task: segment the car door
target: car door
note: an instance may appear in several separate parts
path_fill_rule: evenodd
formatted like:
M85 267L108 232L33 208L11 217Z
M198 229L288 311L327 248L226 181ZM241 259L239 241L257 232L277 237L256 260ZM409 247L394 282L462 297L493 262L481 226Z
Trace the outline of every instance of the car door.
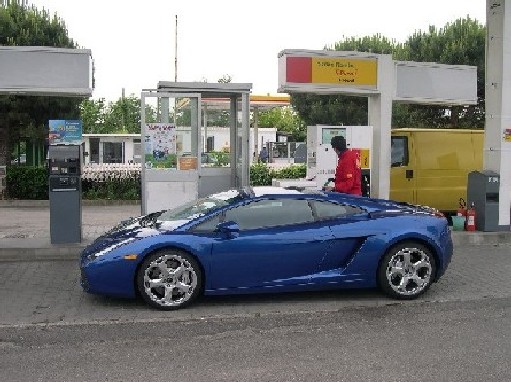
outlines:
M391 138L391 160L390 183L390 199L411 203L416 203L416 187L415 158L413 154L413 141L411 136L407 135L393 135Z
M309 283L311 274L315 273L322 259L326 255L327 242L331 235L328 224L315 223L310 205L306 199L278 198L253 201L226 211L224 221L235 221L240 227L239 235L217 237L212 244L211 275L212 288L253 288L297 285Z
M367 237L371 235L371 227L366 223L370 220L366 211L359 207L325 200L316 200L312 204L316 218L323 223L328 225L331 231L331 236L328 240L327 253L319 265L318 273L318 277L311 280L318 284L327 284L339 282L342 277L342 272L365 239Z

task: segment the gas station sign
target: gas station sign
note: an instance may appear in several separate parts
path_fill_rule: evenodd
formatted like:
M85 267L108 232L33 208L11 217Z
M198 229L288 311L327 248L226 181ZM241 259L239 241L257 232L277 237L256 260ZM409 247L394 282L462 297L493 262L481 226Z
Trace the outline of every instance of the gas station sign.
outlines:
M375 89L377 85L377 59L351 58L335 58L313 57L286 57L286 82L291 83L333 84L348 86L359 86L370 87Z

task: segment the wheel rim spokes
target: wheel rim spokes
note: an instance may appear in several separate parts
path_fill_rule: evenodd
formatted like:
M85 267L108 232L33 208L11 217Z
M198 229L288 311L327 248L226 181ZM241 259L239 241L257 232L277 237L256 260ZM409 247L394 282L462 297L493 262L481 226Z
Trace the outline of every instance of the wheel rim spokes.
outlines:
M417 248L403 248L392 257L387 266L386 271L386 277L392 289L399 294L404 295L414 295L419 293L429 285L432 275L432 269L431 260L425 252Z
M164 255L151 262L144 272L144 288L147 295L154 301L160 305L165 306L178 306L190 299L197 285L198 276L190 263L184 258L178 255Z

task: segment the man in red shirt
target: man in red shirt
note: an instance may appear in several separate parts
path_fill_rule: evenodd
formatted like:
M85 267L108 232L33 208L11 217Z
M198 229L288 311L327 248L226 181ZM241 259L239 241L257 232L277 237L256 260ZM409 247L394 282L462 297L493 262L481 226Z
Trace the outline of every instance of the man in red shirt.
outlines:
M338 156L338 161L335 176L335 186L331 187L327 186L323 188L326 191L334 191L362 196L361 187L361 171L360 160L355 152L347 149L346 144L346 139L342 136L334 136L331 141L332 146Z

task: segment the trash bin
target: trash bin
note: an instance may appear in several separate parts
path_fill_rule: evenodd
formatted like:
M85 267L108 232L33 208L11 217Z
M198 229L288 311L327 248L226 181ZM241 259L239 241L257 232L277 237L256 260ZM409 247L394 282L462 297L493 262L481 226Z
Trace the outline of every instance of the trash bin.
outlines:
M502 230L505 228L499 226L499 199L500 175L494 172L485 170L486 171L473 171L468 174L467 197L468 205L475 204L476 217L475 220L476 230L489 232Z
M464 229L465 217L461 216L452 216L453 230L454 231L463 231Z

